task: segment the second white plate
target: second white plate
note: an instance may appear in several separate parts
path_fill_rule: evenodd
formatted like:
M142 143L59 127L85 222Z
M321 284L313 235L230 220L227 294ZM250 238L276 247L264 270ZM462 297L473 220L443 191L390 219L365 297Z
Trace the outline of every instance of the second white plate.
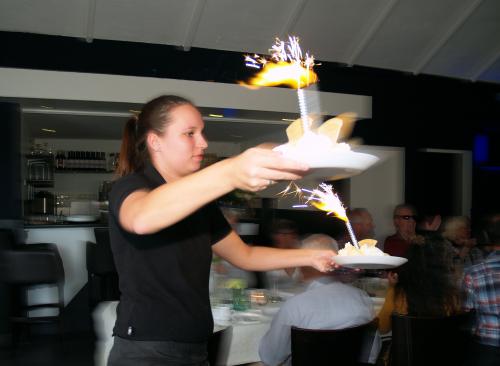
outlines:
M360 255L358 256L335 256L334 260L338 264L342 266L353 268L368 269L386 269L398 267L407 262L407 258L392 256L366 256Z

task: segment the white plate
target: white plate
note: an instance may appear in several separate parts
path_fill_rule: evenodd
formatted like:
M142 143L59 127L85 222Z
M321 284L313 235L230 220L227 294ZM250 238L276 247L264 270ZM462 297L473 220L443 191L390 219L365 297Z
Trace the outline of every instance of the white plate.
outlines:
M97 221L99 217L98 216L90 215L70 215L65 218L65 221L70 222L92 222Z
M360 255L358 256L335 256L334 260L338 264L342 266L353 268L368 269L385 269L398 267L407 262L407 258L392 256L368 256Z
M335 180L347 178L359 174L373 165L379 160L376 156L370 154L354 152L355 151L342 151L337 154L333 154L328 156L320 156L316 157L312 160L305 162L311 167L311 173L306 177L311 178L320 178L326 180Z

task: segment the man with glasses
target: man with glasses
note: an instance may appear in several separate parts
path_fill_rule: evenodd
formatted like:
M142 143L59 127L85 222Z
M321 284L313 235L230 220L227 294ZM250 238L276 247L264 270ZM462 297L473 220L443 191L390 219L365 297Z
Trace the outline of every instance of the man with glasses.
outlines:
M396 233L386 238L384 245L384 252L392 256L404 257L409 246L413 243L417 236L416 233L416 210L412 205L406 204L400 204L395 207L393 217L393 221L396 231Z

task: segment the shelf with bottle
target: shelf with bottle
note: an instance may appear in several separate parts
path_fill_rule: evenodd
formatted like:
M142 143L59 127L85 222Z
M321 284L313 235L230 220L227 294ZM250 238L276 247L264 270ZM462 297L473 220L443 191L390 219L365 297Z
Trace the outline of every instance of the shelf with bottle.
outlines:
M117 153L112 153L108 154L101 151L64 151L60 150L56 152L55 161L55 173L112 173L115 169L117 161L116 160Z
M29 152L26 156L26 165L27 169L26 180L26 184L35 187L53 187L54 183L54 156L51 150L46 143L44 144L33 144Z

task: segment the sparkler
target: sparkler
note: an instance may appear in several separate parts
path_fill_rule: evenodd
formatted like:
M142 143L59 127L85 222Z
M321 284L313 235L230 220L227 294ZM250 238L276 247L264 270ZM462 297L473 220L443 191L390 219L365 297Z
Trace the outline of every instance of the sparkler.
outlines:
M281 41L278 37L271 49L271 55L269 59L256 54L253 56L245 55L245 60L246 66L258 69L262 69L262 71L247 83L242 83L243 85L266 86L287 85L297 90L300 114L304 131L308 131L311 123L307 106L306 97L303 88L313 84L317 82L317 76L313 70L315 64L314 57L307 52L304 55L299 45L299 38L294 36L290 36L288 41Z
M293 188L291 184L283 191L280 194L284 195L295 194L301 197L304 196L303 192L307 193L309 196L305 197L306 200L304 205L295 205L292 207L306 207L311 205L323 211L327 212L327 215L332 215L344 221L351 239L353 245L359 250L359 246L351 225L347 216L345 207L344 207L337 194L333 192L333 186L323 183L318 186L320 187L312 190L301 188L295 184Z

